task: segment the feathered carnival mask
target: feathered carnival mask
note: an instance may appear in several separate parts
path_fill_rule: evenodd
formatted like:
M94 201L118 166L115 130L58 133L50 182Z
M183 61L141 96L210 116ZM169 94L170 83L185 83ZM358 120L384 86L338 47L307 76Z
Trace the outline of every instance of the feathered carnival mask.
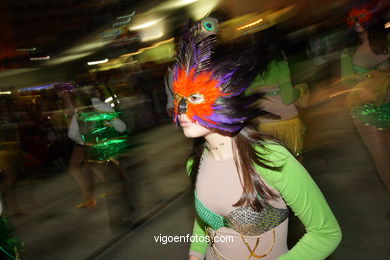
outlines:
M350 27L354 27L357 23L361 25L366 28L372 23L376 13L381 9L385 7L384 5L385 1L381 0L369 0L371 1L366 1L365 3L358 6L353 7L350 11L348 15L347 22Z
M356 7L351 9L348 15L348 19L347 21L349 26L351 27L355 26L355 24L359 23L360 25L367 26L367 25L370 21L372 17L372 12L366 7Z
M260 111L252 106L257 97L251 96L244 96L243 93L257 74L256 65L259 61L258 54L255 49L243 47L241 50L233 52L226 51L226 45L217 51L216 43L219 25L217 20L209 17L187 27L179 46L176 63L169 73L167 83L172 92L174 99L174 122L178 123L178 114L186 114L191 121L196 122L205 127L233 133L239 131L244 125L247 120L258 115ZM215 55L222 51L224 55Z

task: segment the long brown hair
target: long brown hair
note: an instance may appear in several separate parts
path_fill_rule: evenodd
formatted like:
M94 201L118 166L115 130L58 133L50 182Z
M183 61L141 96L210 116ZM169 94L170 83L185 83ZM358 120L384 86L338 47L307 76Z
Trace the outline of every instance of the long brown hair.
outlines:
M238 207L238 206L247 205L251 206L254 210L259 211L264 207L264 200L274 199L280 197L267 187L261 179L259 175L255 170L254 165L260 166L264 168L280 171L282 167L269 166L270 161L264 158L264 155L255 149L255 146L260 147L264 147L263 142L267 137L254 130L250 126L246 126L233 137L233 154L238 173L242 172L243 180L243 194L241 197L233 206ZM196 180L202 155L205 146L205 142L204 138L196 138L189 159L193 161L190 171L193 186L195 187Z
M380 55L388 54L389 50L388 51L387 33L385 28L384 27L384 22L379 24L375 24L371 26L367 29L370 48L375 54Z

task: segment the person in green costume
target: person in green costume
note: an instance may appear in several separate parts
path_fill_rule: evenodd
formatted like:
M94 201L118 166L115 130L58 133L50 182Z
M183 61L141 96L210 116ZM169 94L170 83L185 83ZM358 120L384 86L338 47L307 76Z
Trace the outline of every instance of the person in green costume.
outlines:
M264 110L279 117L280 118L270 118L265 116L259 117L253 120L258 130L265 134L273 136L281 141L297 156L301 154L304 146L305 126L299 115L295 102L299 99L308 99L308 88L306 84L300 84L295 87L292 86L288 62L282 57L272 61L269 67L269 71L264 75L259 74L252 83L246 92L248 94L256 92L265 94L263 98L259 99L258 106Z
M267 260L318 260L327 258L341 242L341 232L338 223L320 190L306 170L284 146L272 139L267 139L249 126L248 120L265 112L253 106L257 99L257 95L245 95L244 91L258 74L265 70L267 65L258 57L264 57L266 47L258 43L264 38L255 36L246 35L232 42L218 42L220 23L215 17L206 17L200 21L188 24L178 49L177 60L167 80L168 87L173 93L174 121L182 127L185 136L194 139L194 146L187 162L187 170L193 181L196 214L191 241L189 260L205 259L210 260L242 260L261 258ZM293 248L287 248L288 205L305 226L307 232Z
M390 191L390 99L389 83L390 68L389 53L389 38L384 25L384 20L380 18L380 9L376 8L369 8L366 6L359 6L354 8L349 12L348 21L352 31L353 46L343 50L341 57L341 81L350 91L345 102L346 106L350 108L355 125L361 137L368 149L375 163L376 168L387 190Z
M108 201L110 220L110 225L115 232L120 231L120 225L125 224L132 210L128 197L125 185L126 176L119 163L118 157L126 151L130 147L129 138L129 134L124 123L119 117L119 113L114 110L109 104L102 101L103 95L99 89L94 87L90 87L86 89L87 95L82 98L85 101L74 112L68 131L68 136L76 143L72 158L77 162L75 166L70 169L76 172L72 174L76 180L83 194L85 201L77 205L77 208L92 208L96 207L96 202L94 194L95 186L94 173L102 179L104 184L105 192L101 197L106 197ZM86 165L85 169L79 168L81 163Z

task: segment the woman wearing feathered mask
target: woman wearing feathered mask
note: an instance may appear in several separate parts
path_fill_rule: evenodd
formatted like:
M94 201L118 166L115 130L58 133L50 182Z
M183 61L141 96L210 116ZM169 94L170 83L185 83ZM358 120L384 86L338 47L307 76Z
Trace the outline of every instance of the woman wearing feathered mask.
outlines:
M257 94L246 96L244 92L257 75L267 70L266 46L251 36L231 42L221 43L219 36L223 29L218 20L212 17L208 17L198 22L188 24L178 48L177 60L167 78L168 88L172 91L174 99L174 121L182 127L185 137L194 138L194 147L187 163L187 170L193 181L196 213L189 259L232 259L236 260L258 258L287 260L285 259L306 260L324 259L340 244L341 232L338 223L321 192L308 173L288 150L274 140L266 139L260 134L249 127L248 120L265 113L253 105L259 97ZM308 231L292 249L287 248L288 213L287 205L299 217ZM229 238L233 240L222 241Z
M389 77L390 73L389 50L389 42L387 33L384 26L385 22L381 18L381 6L385 1L372 1L364 5L354 7L349 12L347 21L352 35L352 46L343 50L341 58L341 82L352 91L347 97L345 104L350 108L356 127L360 135L367 147L375 163L376 168L382 180L388 191L390 191L390 111L390 104Z

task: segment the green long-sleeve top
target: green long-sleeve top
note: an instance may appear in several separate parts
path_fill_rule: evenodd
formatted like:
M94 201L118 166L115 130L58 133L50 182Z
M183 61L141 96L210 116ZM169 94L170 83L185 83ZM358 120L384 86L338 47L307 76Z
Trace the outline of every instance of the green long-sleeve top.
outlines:
M261 88L274 86L278 86L279 90L278 94L280 94L283 102L286 105L294 103L299 96L299 90L292 87L290 74L290 70L288 64L288 62L284 61L272 61L270 65L269 71L264 75L257 75L257 76L245 93L249 95L255 92L261 91Z
M256 170L265 181L272 187L277 190L294 213L302 222L306 229L306 234L300 239L298 243L285 254L279 257L278 260L317 260L324 259L332 253L341 241L341 231L337 221L320 190L303 166L283 146L276 144L265 144L264 147L259 146L255 149L264 155L264 158L270 161L269 165L282 167L281 171L272 170L255 165ZM193 236L206 236L204 227L209 224L203 222L204 217L198 215L195 220L193 231ZM208 245L206 242L192 242L190 250L197 252L202 255L205 255ZM192 163L190 160L187 164L188 173Z

